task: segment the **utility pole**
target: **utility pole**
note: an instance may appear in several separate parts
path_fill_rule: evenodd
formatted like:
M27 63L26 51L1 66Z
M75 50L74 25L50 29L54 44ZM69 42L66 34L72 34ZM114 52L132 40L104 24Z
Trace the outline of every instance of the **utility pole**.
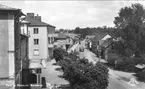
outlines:
M99 63L101 59L101 47L98 43L97 47L99 59Z

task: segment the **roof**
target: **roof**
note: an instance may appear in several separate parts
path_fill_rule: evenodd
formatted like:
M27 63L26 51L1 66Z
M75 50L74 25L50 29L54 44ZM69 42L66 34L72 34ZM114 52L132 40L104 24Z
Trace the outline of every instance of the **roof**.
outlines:
M56 28L55 27L55 26L48 24L39 20L35 19L31 17L26 16L26 19L25 20L30 22L30 26L48 26Z
M106 39L110 38L112 37L108 34L101 39L103 40L108 40Z
M117 35L115 33L111 32L107 32L110 36L116 39L117 37Z
M94 35L87 35L86 38L94 38L96 36Z
M61 39L66 39L68 36L64 34L60 33L60 35L59 33L57 37L54 38Z
M94 38L93 39L93 40L98 41L100 40L107 35L107 33L101 32L97 33L96 33Z
M20 22L23 24L24 23L25 24L29 24L31 22L27 21L24 20Z
M0 4L0 10L21 10L17 8L14 8L4 5Z
M106 48L107 47L113 42L112 39L108 38L109 39L104 40L100 45Z
M136 67L141 69L145 68L145 64L141 64L143 65L139 64L134 67Z

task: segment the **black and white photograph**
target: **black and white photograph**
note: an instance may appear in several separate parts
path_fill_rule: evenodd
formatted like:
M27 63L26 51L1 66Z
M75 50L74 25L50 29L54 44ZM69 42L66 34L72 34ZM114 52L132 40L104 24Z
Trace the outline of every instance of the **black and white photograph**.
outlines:
M0 89L145 89L145 0L0 0Z

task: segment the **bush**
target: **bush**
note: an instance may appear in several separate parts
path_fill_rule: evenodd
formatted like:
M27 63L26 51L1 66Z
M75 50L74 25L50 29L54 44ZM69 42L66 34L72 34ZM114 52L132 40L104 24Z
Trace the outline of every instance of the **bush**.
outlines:
M133 60L136 65L142 63L143 59L144 58L133 58Z
M73 57L70 57L69 55L69 57L65 59L60 61L59 63L63 71L63 75L62 77L68 81L69 81L70 85L71 88L74 89L106 89L106 88L108 85L108 70L103 64L99 63L98 62L95 66L93 63L89 63L87 59L80 59L76 57L77 58Z
M54 59L55 57L56 62L57 62L64 59L64 56L65 58L68 54L64 49L60 48L56 48L55 50L54 48L53 55Z
M122 59L116 60L115 67L116 65L116 69L120 69L124 71L130 72L134 72L135 70L135 63L133 59L134 58L124 57Z
M125 57L121 59L127 64L125 65L135 65L135 63L133 59L135 58Z
M120 57L115 53L108 53L107 55L108 57L107 62L108 60L108 64L115 65L115 61L118 59L120 59Z
M122 60L116 60L115 63L115 67L116 69L120 69L124 67L126 65L124 61Z
M145 82L145 71L141 72L140 72L136 74L135 75L139 81Z

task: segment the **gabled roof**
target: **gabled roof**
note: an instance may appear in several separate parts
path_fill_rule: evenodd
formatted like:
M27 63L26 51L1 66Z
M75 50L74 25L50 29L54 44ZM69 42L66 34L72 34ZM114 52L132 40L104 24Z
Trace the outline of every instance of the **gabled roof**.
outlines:
M112 42L112 39L108 38L109 39L104 40L100 45L106 48L111 44L112 44L113 40Z
M108 40L106 39L110 38L112 37L108 34L104 36L101 40Z
M29 21L30 22L30 26L48 26L56 28L54 27L56 26L51 25L41 21L31 17L26 16L26 21Z
M107 32L110 36L116 39L117 38L118 38L116 34L112 32Z
M97 33L96 33L94 38L92 39L98 41L100 40L107 35L107 33L101 32Z
M60 39L64 39L68 38L68 36L62 33L59 33L57 37L54 38Z
M17 8L14 8L4 5L0 4L0 10L21 10Z

